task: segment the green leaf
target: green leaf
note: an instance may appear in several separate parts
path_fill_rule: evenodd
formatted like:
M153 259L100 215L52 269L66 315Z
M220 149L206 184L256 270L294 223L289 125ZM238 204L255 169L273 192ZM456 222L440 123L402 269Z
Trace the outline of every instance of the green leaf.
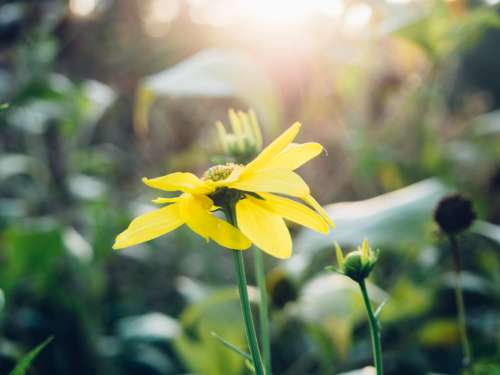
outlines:
M345 358L351 345L352 331L356 324L366 319L366 313L359 287L356 283L343 275L327 273L322 273L309 280L300 291L300 295L293 310L295 316L307 324L315 326L321 326L329 336L340 356ZM369 282L368 286L370 298L375 302L379 303L387 299L387 295L384 291Z
M477 220L471 229L474 232L495 242L499 244L500 244L500 226L483 221Z
M211 332L217 332L235 347L246 347L245 333L238 296L235 288L226 288L212 293L200 301L189 306L180 316L180 321L183 327L183 334L175 340L175 349L191 372L201 375L240 375L245 365L245 359L228 350L215 340ZM250 298L254 293L250 288Z
M417 334L417 338L420 344L426 347L449 347L454 345L460 341L460 336L455 318L442 318L440 319L434 319L427 322L420 328Z
M404 276L403 276L392 283L391 287L388 291L391 297L391 303L386 305L380 313L383 317L384 322L395 322L402 319L409 319L413 317L420 316L431 309L434 303L433 296L433 290L430 288L424 288L420 285L414 283ZM412 301L412 303L408 303L408 301Z
M5 269L0 275L0 282L7 296L18 285L20 280L24 282L41 297L48 293L53 297L57 295L62 297L68 294L58 290L59 277L57 271L65 251L61 227L53 220L46 218L40 219L18 221L16 226L8 228L4 234L4 245L3 254L5 261Z
M336 268L338 267L332 266L327 266L323 269L326 271L336 273L342 273Z
M379 305L374 313L374 316L378 319L379 316L382 311L383 308L389 300L389 298L388 298L385 300Z
M415 17L407 17L406 22L400 22L398 27L394 28L390 28L390 32L394 35L401 37L413 43L419 47L432 59L438 61L457 51L468 47L480 37L483 31L490 27L500 27L500 17L494 8L485 6L472 9L467 11L459 17L456 16L448 5L444 2L436 1L433 7L428 13Z
M360 375L375 374L376 369L372 366L368 366L363 368L354 370L348 372L344 372L337 375Z
M137 316L131 316L121 319L118 323L118 332L121 337L128 340L134 339L137 340L167 342L174 339L180 335L181 328L176 319L161 313L153 312Z
M495 110L478 116L472 120L473 128L473 132L476 136L485 137L493 137L500 134L500 110Z
M240 349L239 348L223 338L216 333L211 331L211 335L216 339L225 347L237 354L241 356L247 360L251 361L251 356Z
M24 375L33 361L38 355L54 338L51 336L37 346L31 351L24 356L16 366L8 375Z
M343 246L359 246L366 237L372 246L382 249L386 246L422 246L427 244L427 233L432 224L433 211L436 204L449 190L443 183L436 179L428 179L396 191L381 195L364 201L340 203L329 205L324 207L337 226L328 237L306 229L301 230L296 237L295 244L295 250L296 256L290 261L284 263L285 267L294 274L301 274L305 269L296 266L297 263L308 265L313 257L321 251L327 249L333 253L335 240ZM297 262L297 257L303 258L304 262Z
M16 153L4 153L0 158L0 180L5 180L11 177L21 174L33 175L37 174L48 178L48 172L43 164L37 159L24 154Z
M115 101L117 96L112 88L100 82L92 80L87 80L82 85L82 96L85 106L83 116L84 121L91 125L95 125L100 120L103 115L111 106Z
M488 360L484 360L474 365L474 369L473 373L476 375L500 375L500 359L496 358L497 359Z
M202 51L170 68L148 77L143 80L137 96L136 113L136 128L138 132L144 132L147 128L147 118L150 107L157 96L180 98L197 98L201 97L220 98L234 98L242 100L248 106L254 108L262 119L264 124L275 125L279 122L279 106L272 82L253 59L248 55L229 50L211 49Z

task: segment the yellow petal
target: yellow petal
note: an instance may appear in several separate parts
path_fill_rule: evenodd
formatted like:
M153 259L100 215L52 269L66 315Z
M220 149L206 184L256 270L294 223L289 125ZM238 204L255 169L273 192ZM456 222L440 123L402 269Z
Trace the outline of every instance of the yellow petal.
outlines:
M303 200L321 215L330 226L333 229L335 225L334 224L327 213L319 203L310 195L307 196L302 198Z
M208 211L212 206L211 200L207 197L203 196L194 196L189 194L185 194L180 202L180 213L183 220L189 227L193 231L207 240L212 239L220 245L227 248L235 250L243 250L249 248L251 244L250 240L243 235L239 230L227 222L218 218Z
M266 165L266 169L277 168L295 170L322 152L323 148L319 143L309 142L310 143L298 144L290 144Z
M369 247L368 240L366 239L364 239L362 245L362 257L365 261L368 260L369 256Z
M266 193L261 193L259 195L264 199L261 204L265 204L268 208L286 219L317 231L324 234L328 234L329 228L328 223L317 213L311 209L293 200Z
M179 211L179 207L178 204L173 204L159 209L140 216L136 218L132 221L127 229L118 235L113 246L113 249L120 249L148 241L174 230L183 224Z
M267 209L260 203L258 199L251 197L247 197L237 202L236 209L238 226L243 233L257 246L265 252L277 258L284 259L288 258L292 252L292 242L290 234L283 219L278 215Z
M245 167L245 171L255 171L261 169L268 168L265 166L287 146L294 140L297 135L299 131L301 126L299 123L295 123L281 135L276 139L269 145L251 162Z
M185 192L202 194L210 192L210 187L192 173L176 172L164 176L150 179L146 178L143 178L144 184L153 188L168 191L180 191Z
M170 198L164 197L159 197L152 200L152 203L159 204L173 203L177 202L182 198L179 196L177 197L168 197Z
M289 170L281 169L267 169L249 173L244 173L235 181L227 184L228 187L245 191L256 192L267 192L278 193L298 197L303 197L309 195L310 191L309 188L302 178L297 174Z

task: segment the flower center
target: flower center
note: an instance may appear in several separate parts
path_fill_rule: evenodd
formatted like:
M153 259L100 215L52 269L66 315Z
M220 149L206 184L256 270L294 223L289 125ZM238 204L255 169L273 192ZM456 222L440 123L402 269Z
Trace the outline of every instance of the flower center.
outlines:
M219 181L223 180L229 177L238 165L233 163L226 163L228 164L221 165L217 165L210 168L204 173L203 178L204 180Z

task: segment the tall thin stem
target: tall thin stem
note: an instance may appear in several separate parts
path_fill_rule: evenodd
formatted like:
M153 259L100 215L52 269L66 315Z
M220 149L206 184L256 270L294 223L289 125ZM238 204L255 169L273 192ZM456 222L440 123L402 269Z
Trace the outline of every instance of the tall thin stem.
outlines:
M235 269L238 282L238 287L241 307L245 325L246 334L252 360L256 375L266 375L262 362L252 315L248 294L243 255L241 251L235 250L233 252ZM228 221L236 227L238 226L234 208L225 210Z
M463 366L466 368L471 365L472 360L469 342L467 334L466 323L465 308L462 288L461 287L460 277L461 267L459 243L455 235L449 235L449 241L450 241L453 258L455 277L455 295L457 307L457 312L458 326L462 344L463 356Z
M383 375L382 353L381 346L380 333L380 329L378 320L374 314L368 295L365 281L366 280L362 279L358 282L361 290L365 306L368 314L371 337L372 344L373 354L376 370L376 375Z
M270 375L272 373L271 358L270 336L269 325L269 320L268 297L265 281L265 275L263 257L262 252L256 248L254 250L254 255L256 278L260 294L259 317L262 350L263 354L263 358L266 374Z

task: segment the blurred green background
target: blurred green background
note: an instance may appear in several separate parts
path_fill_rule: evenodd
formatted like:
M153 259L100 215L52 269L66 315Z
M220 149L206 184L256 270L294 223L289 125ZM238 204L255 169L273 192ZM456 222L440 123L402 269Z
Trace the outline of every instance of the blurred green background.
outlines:
M183 229L146 244L118 252L110 250L114 238L136 214L147 211L155 192L145 188L139 180L180 170L201 174L219 151L213 122L226 119L228 107L256 110L267 143L295 120L304 124L299 141L319 140L329 152L300 169L320 203L326 204L337 226L330 237L322 237L307 230L294 230L294 256L282 262L266 257L267 281L271 299L273 372L277 375L338 374L362 368L372 363L367 321L357 285L343 276L323 272L325 266L334 263L333 240L347 249L368 238L373 248L380 248L380 260L371 278L370 292L376 304L389 298L381 316L386 374L458 374L461 352L456 324L450 250L431 220L435 203L448 192L461 191L471 195L479 218L471 230L461 237L464 271L461 277L477 374L500 374L500 15L496 0L479 1L375 0L254 1L232 0L4 0L0 2L0 104L0 166L0 373L6 375L23 354L52 334L54 338L33 365L32 374L110 374L145 375L168 374L235 375L247 373L243 362L211 336L211 331L243 347L244 338L230 254ZM254 284L252 262L247 262L250 280Z

